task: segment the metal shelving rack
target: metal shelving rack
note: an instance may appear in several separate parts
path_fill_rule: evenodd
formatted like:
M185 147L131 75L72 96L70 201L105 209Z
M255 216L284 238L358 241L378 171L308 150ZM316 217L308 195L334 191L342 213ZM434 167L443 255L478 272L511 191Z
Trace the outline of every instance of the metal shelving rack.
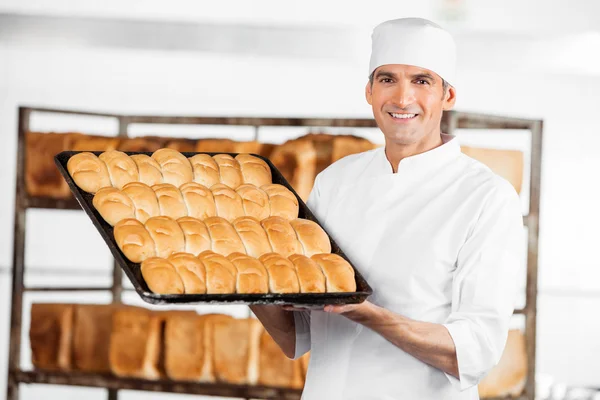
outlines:
M23 301L23 293L29 291L107 291L111 293L113 302L120 303L123 290L121 269L115 264L113 268L113 281L111 286L103 288L87 287L24 287L26 237L25 233L27 210L32 208L43 209L60 209L79 210L80 206L74 199L64 200L32 197L27 194L25 184L25 160L26 156L25 133L29 130L31 113L52 113L115 118L118 122L118 136L128 137L128 125L136 123L159 124L230 125L255 127L255 140L260 127L355 128L376 128L374 119L270 118L251 118L164 116L137 116L28 107L19 107L16 192L14 218L10 336L7 390L7 400L18 400L20 383L36 383L108 388L108 400L117 400L119 390L135 390L260 399L299 399L302 391L293 389L222 384L207 384L161 380L157 381L123 378L107 375L72 372L22 371L20 365ZM541 177L542 135L543 123L539 120L520 119L454 111L443 114L442 127L443 132L452 133L457 129L514 129L531 131L531 160L529 210L523 221L528 228L528 242L526 304L523 309L515 310L515 314L523 314L526 319L525 333L526 337L528 365L528 377L524 394L517 399L534 400L535 388L536 305L537 287L540 185Z

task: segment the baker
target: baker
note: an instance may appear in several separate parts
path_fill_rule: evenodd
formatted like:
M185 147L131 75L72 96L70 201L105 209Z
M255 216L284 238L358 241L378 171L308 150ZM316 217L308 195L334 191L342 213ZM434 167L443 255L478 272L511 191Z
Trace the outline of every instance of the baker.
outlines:
M516 271L521 263L523 228L519 196L511 185L482 164L462 154L456 138L441 132L442 112L453 108L456 100L455 77L456 46L450 34L432 22L417 17L386 21L374 28L368 82L364 91L378 126L385 138L385 147L343 158L330 166L317 176L307 204L372 287L374 295L359 305L327 306L322 310L303 311L275 306L252 306L253 311L288 357L297 358L310 350L311 356L303 396L304 400L365 399L478 399L477 384L499 361L506 342L510 318L514 310Z

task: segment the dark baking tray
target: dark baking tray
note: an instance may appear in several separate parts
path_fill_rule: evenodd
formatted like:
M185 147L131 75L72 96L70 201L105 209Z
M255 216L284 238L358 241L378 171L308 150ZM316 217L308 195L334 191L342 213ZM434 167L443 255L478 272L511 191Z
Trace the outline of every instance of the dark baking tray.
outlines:
M136 291L144 301L153 304L262 304L294 305L304 306L313 308L328 304L349 304L362 302L372 294L372 289L356 268L330 236L332 251L347 260L354 269L357 287L357 291L349 293L329 293L261 294L156 294L150 291L141 273L140 264L129 261L120 250L114 239L113 229L101 216L92 204L93 196L79 188L72 179L67 169L67 161L80 151L63 151L55 156L55 163L69 186L76 199L92 221L112 253L116 261L123 270L133 285ZM306 205L269 159L253 154L267 163L271 169L273 182L287 187L297 198L299 205L299 218L309 219L322 226ZM152 152L124 152L129 155L138 154L145 154L151 156ZM238 153L203 153L208 155L223 154L229 154L235 157ZM187 157L202 153L191 152L182 152ZM102 151L92 151L97 155L101 155Z

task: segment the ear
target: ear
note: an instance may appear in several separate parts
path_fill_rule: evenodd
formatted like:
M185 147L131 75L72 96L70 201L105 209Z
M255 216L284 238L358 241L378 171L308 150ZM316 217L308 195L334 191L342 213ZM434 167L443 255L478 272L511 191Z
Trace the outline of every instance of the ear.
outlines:
M369 105L372 105L372 88L371 83L372 82L368 81L365 88L365 96L367 101Z
M449 85L447 92L444 97L442 110L446 111L447 110L451 110L454 106L456 102L456 91L454 87L450 86Z

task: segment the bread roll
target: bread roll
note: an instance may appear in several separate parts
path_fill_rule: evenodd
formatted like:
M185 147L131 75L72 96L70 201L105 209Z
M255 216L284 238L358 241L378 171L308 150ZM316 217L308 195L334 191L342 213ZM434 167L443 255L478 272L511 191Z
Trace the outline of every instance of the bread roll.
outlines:
M74 315L73 360L75 368L80 371L99 373L110 373L109 348L112 325L112 316L114 308L112 305L79 304L75 306Z
M316 263L316 262L304 255L295 254L289 257L289 260L294 264L298 278L301 293L326 293L326 286L325 277L320 267Z
M112 185L112 186L121 189L128 183L138 181L139 177L138 169L136 163L126 154L120 151L114 150L106 151L100 154L99 159L106 163Z
M194 182L189 182L181 186L180 190L187 208L188 216L202 220L209 217L215 216L217 215L215 202L212 191L206 187Z
M331 253L331 243L329 238L325 231L315 222L307 219L297 219L290 221L290 223L296 233L298 240L301 244L303 249L303 254L309 257L315 254L324 253Z
M89 152L77 153L68 159L67 165L67 169L77 186L86 192L94 194L100 189L104 187L111 187L112 185L106 164L95 155Z
M154 241L145 227L140 221L132 218L120 220L114 227L114 237L118 246L127 259L135 263L139 263L148 258L156 256L156 249Z
M180 276L172 263L167 259L154 257L144 260L141 264L141 273L150 290L154 293L159 294L184 294L184 285Z
M356 284L354 270L348 262L339 255L330 253L332 254L316 254L311 257L321 268L325 276L327 292L356 292Z
M211 217L204 220L205 223L210 235L212 244L212 251L222 255L227 256L234 252L238 252L246 254L245 248L233 225L223 218L219 217Z
M269 196L261 189L251 184L242 184L235 190L240 196L242 200L245 215L253 217L261 221L270 216L271 211L270 209Z
M216 154L213 158L219 167L220 183L221 183L233 189L235 189L243 183L243 178L239 163L231 156L227 154Z
M235 158L239 163L244 183L253 185L259 187L272 183L272 176L271 169L265 161L249 154L238 154Z
M184 286L184 292L187 294L202 294L206 293L206 271L203 262L199 259L191 254L187 253L173 253L167 260L174 266L182 281Z
M215 160L210 155L204 154L197 154L189 159L193 168L194 178L194 182L195 182L209 188L216 184L220 183L219 167Z
M199 139L196 144L196 152L221 153L231 153L236 152L236 146L238 142L228 139Z
M32 364L37 368L44 370L65 371L70 370L72 366L72 358L71 347L73 331L73 305L67 304L33 303L31 307L31 320L29 334L31 349Z
M250 380L249 372L252 372L251 363L256 366L254 369L257 370L257 360L259 343L256 339L256 334L253 335L253 331L256 332L260 325L259 321L251 319L234 319L230 320L222 319L215 322L213 327L214 337L214 342L213 346L214 356L215 375L218 381L236 384L247 384Z
M268 194L271 212L270 216L278 216L290 220L297 219L299 212L299 204L297 199L293 193L283 185L276 184L272 184L260 187Z
M141 182L132 182L127 184L123 187L122 192L128 196L133 202L135 209L135 216L140 222L145 223L149 217L160 216L160 208L156 194L152 188Z
M241 253L231 253L227 258L233 263L237 270L236 293L268 293L268 274L262 263L257 259Z
M165 216L161 216L148 219L145 224L146 229L154 241L156 250L156 256L162 258L167 258L172 254L178 252L183 252L185 248L185 236L180 226L175 220Z
M302 246L298 240L296 234L289 221L281 217L274 216L276 217L270 217L262 221L261 224L266 233L274 253L280 253L283 257L288 257L293 254L303 254Z
M139 181L151 187L158 184L163 183L163 179L161 169L159 164L153 159L147 155L143 154L130 155L130 158L137 164L139 175Z
M164 183L152 186L157 198L160 209L160 215L169 217L173 219L176 219L187 216L187 207L180 190L171 184Z
M211 187L211 190L213 194L215 203L217 216L221 217L231 222L237 218L245 215L242 199L239 194L229 187L223 184L218 184Z
M245 216L236 219L233 223L234 228L240 237L248 255L252 257L257 258L264 254L269 253L273 251L266 233L264 229L258 220L249 216Z
M220 294L235 293L237 269L228 259L221 255L210 251L206 251L197 256L204 264L206 272L206 284L207 294Z
M203 221L190 217L183 217L176 220L183 232L185 237L185 252L196 256L202 252L207 250L211 250L212 246L212 243L208 229Z
M293 263L279 254L275 253L268 253L259 258L267 270L269 279L269 293L299 293L300 289L297 274Z
M107 187L99 190L93 198L92 203L93 205L102 217L109 225L113 226L123 219L130 218L135 218L135 209L134 204L130 198L119 189L111 187Z
M152 154L152 158L160 165L164 183L172 184L178 189L182 184L193 181L193 174L191 165L188 159L179 152L172 149L163 148L158 150Z

